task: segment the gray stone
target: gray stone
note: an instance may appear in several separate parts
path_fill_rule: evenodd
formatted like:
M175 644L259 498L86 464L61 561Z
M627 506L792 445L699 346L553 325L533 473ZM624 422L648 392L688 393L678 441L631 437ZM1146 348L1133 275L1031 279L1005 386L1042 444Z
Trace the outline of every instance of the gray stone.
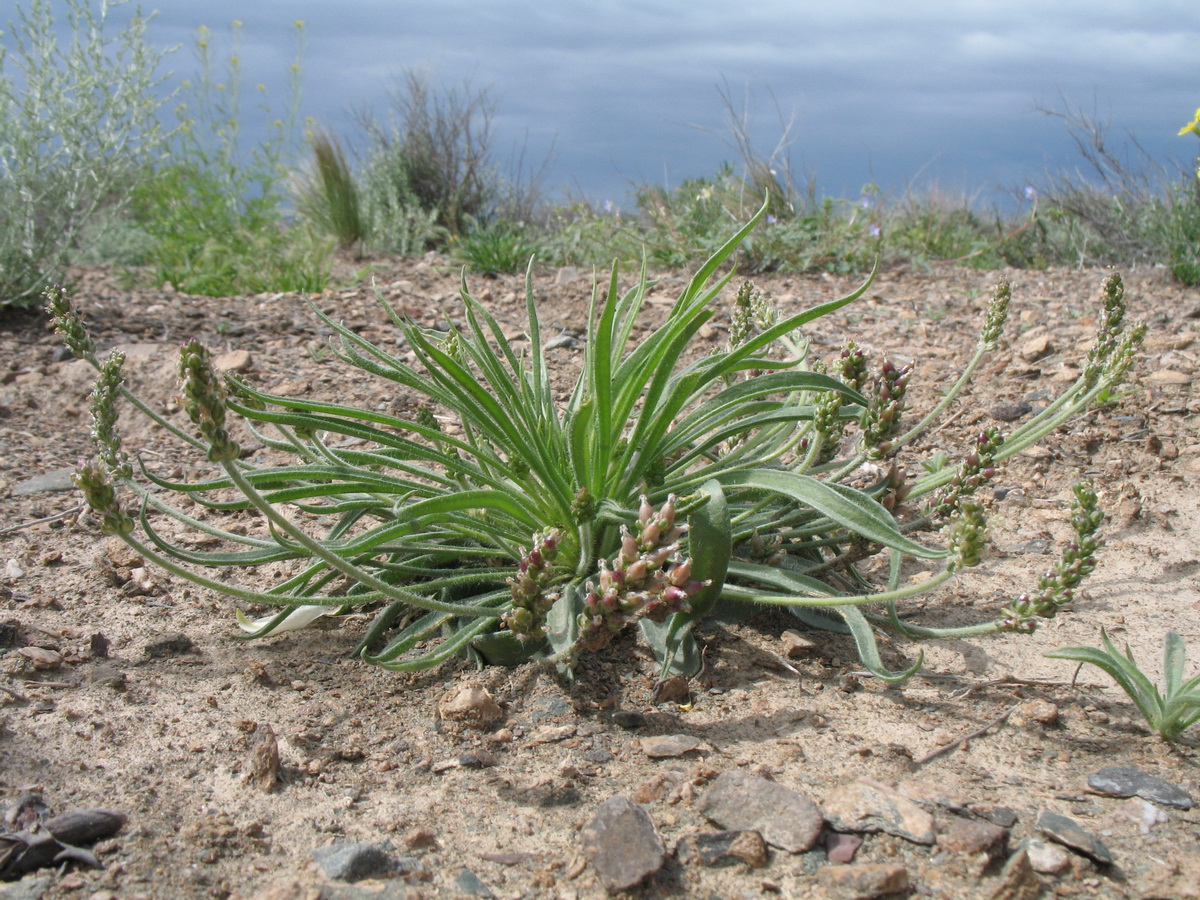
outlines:
M0 900L39 900L51 889L54 879L47 877L27 877L20 881L6 885L0 884Z
M1163 779L1133 767L1114 766L1105 768L1091 774L1088 778L1089 787L1100 793L1122 798L1136 796L1151 802L1184 810L1190 810L1195 804L1191 796L1181 788Z
M580 838L586 856L607 888L613 891L630 890L661 869L667 856L664 844L648 814L639 806L623 796L616 795L601 803L595 816L581 829Z
M347 844L339 842L332 845L314 850L312 856L327 878L338 881L355 882L368 878L390 875L396 871L397 865L385 848L378 845L365 843Z
M916 803L884 785L863 779L837 788L826 800L824 807L825 817L835 830L853 832L885 832L919 844L932 845L937 837L932 816Z
M1030 403L1023 401L1000 404L989 410L989 415L994 419L1004 422L1011 422L1022 418L1032 412L1033 408Z
M465 867L454 880L458 889L469 896L485 898L491 898L495 896L487 885L479 879L477 875Z
M815 845L823 826L822 812L811 800L784 786L761 777L737 770L722 772L703 795L698 810L713 822L727 829L758 831L767 843L791 853L799 853L809 850Z
M157 658L173 657L184 654L193 649L194 643L187 635L181 632L163 634L145 645L144 652L146 657Z
M72 479L75 470L71 468L64 468L37 475L20 482L12 487L12 496L26 496L42 493L68 491L76 489Z
M1037 822L1038 829L1049 838L1092 859L1096 862L1105 865L1112 865L1113 859L1106 845L1098 838L1086 831L1076 822L1068 817L1047 810L1040 813Z

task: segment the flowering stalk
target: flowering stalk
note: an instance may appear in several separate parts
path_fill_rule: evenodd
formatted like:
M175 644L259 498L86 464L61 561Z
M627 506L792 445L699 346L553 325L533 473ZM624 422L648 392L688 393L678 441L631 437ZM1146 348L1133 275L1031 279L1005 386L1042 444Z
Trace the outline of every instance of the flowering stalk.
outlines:
M1054 618L1058 610L1075 600L1077 588L1096 566L1096 554L1103 542L1098 533L1106 515L1098 507L1097 495L1091 485L1082 482L1074 486L1071 521L1076 537L1064 550L1058 563L1040 578L1035 595L1024 594L1000 612L998 623L1004 630L1031 631L1036 628L1036 618Z
M861 420L862 437L861 442L862 452L868 460L878 460L893 454L900 446L890 440L899 432L901 417L906 405L906 388L914 367L910 364L897 367L889 360L885 359L874 382L874 390L870 397L870 403Z
M540 535L534 534L531 549L519 560L517 576L507 579L512 598L512 609L502 617L502 622L511 631L525 641L537 641L545 637L545 616L562 595L551 588L555 581L553 564L557 556L563 533L558 529L551 529Z
M707 584L691 578L692 562L690 558L679 561L680 539L686 531L686 525L675 523L675 498L672 494L657 513L646 498L642 498L635 534L623 525L621 529L621 548L610 565L601 559L598 585L589 584L583 612L580 616L578 647L594 652L608 645L613 637L629 625L644 617L659 623L674 613L690 613L688 600Z

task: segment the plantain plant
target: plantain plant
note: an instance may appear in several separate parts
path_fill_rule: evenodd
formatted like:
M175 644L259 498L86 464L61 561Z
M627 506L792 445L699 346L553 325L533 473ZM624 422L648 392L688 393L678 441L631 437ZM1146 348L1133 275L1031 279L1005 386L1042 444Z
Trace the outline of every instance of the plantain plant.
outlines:
M462 652L489 664L544 659L570 674L581 654L598 651L635 625L668 672L694 674L701 664L692 629L726 605L741 602L785 607L812 625L850 632L865 666L883 679L902 681L921 667L890 672L879 657L877 628L917 640L1029 629L1067 603L1093 565L1102 516L1090 486L1076 486L1075 539L1035 595L1022 597L975 626L943 628L909 622L902 605L981 560L986 525L978 495L1002 461L1111 395L1130 365L1145 328L1125 329L1120 277L1105 279L1103 322L1078 382L1007 438L990 428L974 440L957 463L938 453L917 477L908 476L899 456L944 414L1001 337L1011 294L1002 282L990 301L977 349L934 409L909 425L905 399L913 368L882 360L873 372L863 351L850 342L830 367L811 358L803 327L859 298L871 281L846 296L785 316L750 283L736 290L728 343L715 352L696 351L694 340L733 277L720 269L763 215L762 210L691 277L663 324L634 339L649 284L644 266L633 288L621 292L616 271L593 291L582 367L571 391L556 392L527 274L528 349L519 353L489 311L462 286L463 322L443 332L422 327L379 300L415 360L410 365L314 307L313 312L333 333L332 352L361 377L383 378L422 405L411 417L265 392L239 377L216 375L205 347L192 340L181 351L184 406L194 428L179 428L123 388L119 353L99 361L82 321L61 289L50 293L51 311L70 349L101 373L91 402L97 455L75 477L102 526L162 569L246 603L274 605L278 612L254 621L237 612L247 637L260 637L307 625L320 616L369 607L377 613L356 652L366 660L394 670L426 669ZM197 481L165 480L123 452L116 411L123 398L216 464L218 473ZM256 511L263 527L256 535L220 527L202 511ZM236 416L281 465L243 455L226 422ZM920 585L899 583L904 557L941 561L938 573ZM221 541L221 550L194 550L169 537L163 524ZM887 583L872 584L857 565L879 553L890 559ZM262 589L234 582L231 571L287 572ZM169 499L183 497L202 512L185 512ZM132 491L139 504L127 509L120 490Z
M1174 742L1189 728L1200 721L1200 673L1185 681L1186 643L1176 631L1168 631L1164 639L1164 688L1161 692L1138 666L1127 644L1122 655L1104 629L1100 629L1104 650L1085 646L1065 647L1046 653L1048 657L1066 659L1096 666L1110 675L1134 702L1151 728L1165 741Z

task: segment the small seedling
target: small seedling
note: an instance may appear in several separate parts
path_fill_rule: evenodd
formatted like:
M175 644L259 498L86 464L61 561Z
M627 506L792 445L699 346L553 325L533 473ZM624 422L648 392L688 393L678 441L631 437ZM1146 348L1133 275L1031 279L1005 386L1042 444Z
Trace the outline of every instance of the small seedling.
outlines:
M1127 644L1124 654L1120 653L1103 628L1101 634L1105 650L1089 647L1066 647L1047 653L1047 657L1068 659L1097 666L1109 674L1134 702L1153 730L1166 741L1173 742L1188 728L1200 720L1200 673L1184 682L1184 671L1186 663L1186 646L1181 636L1174 631L1168 631L1164 641L1164 667L1165 689L1162 693L1138 667Z

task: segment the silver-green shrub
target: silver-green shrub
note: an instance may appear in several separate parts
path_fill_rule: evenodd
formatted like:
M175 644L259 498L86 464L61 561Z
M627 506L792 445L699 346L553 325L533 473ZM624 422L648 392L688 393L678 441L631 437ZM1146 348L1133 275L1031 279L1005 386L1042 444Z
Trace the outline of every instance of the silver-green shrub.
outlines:
M124 208L141 174L163 156L167 140L155 114L164 100L158 66L169 50L158 50L145 43L147 19L138 12L118 35L105 37L110 12L121 2L102 2L95 11L87 0L64 0L71 38L68 44L60 41L49 1L35 0L26 8L19 6L0 43L0 305L32 305L49 285L62 278L62 272L84 229L97 220L98 214Z

